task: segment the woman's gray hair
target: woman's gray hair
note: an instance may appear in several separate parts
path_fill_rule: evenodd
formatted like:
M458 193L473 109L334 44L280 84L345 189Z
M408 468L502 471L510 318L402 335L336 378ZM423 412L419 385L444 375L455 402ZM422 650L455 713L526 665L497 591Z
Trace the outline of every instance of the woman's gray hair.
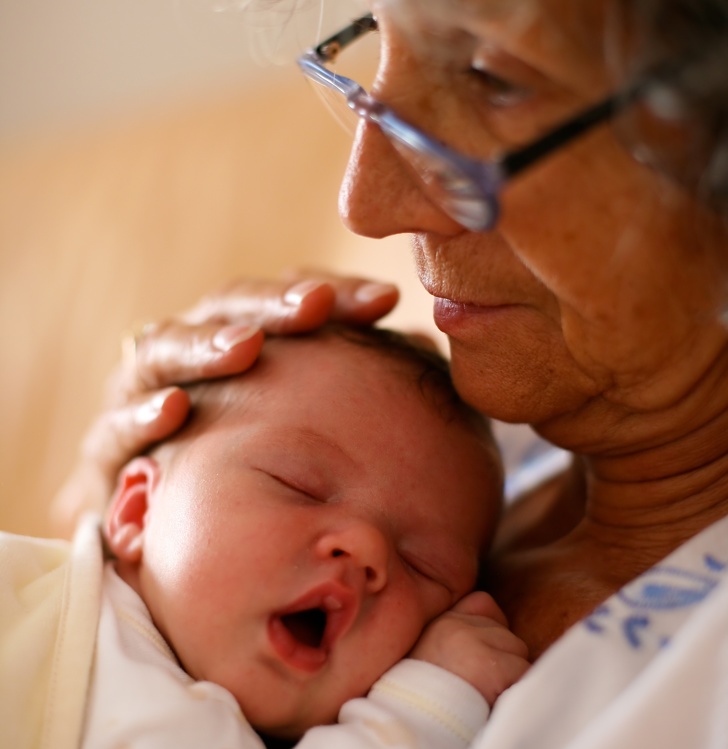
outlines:
M663 81L651 89L632 115L625 117L627 138L631 141L637 156L681 181L722 214L728 218L728 0L618 0L619 24L626 59L626 74L639 76L666 63L668 72Z
M618 127L637 158L678 180L728 219L728 0L607 0L606 5L615 12L607 29L607 54L616 64L616 77L622 80L641 76L667 61L673 65L675 73L656 86L618 122ZM328 5L324 0L208 0L218 8L244 9L248 12L256 46L263 52L257 56L271 61L277 57L287 59L291 48L282 41L282 31L292 27L297 16L319 12ZM491 14L508 10L509 16L521 18L527 24L537 0L481 0ZM390 0L390 8L398 13L446 10L446 4L429 6L425 0ZM331 5L351 6L356 0L332 0ZM312 28L303 35L310 42L317 37ZM601 0L578 0L585 3L596 3ZM480 2L472 2L470 8L480 7Z

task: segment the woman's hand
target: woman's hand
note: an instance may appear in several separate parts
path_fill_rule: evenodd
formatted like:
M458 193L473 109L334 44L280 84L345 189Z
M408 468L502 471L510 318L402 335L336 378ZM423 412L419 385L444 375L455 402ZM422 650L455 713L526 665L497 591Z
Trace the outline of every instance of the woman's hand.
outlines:
M256 361L263 343L264 333L291 334L314 330L328 321L371 324L391 310L398 300L398 291L393 285L305 270L289 274L280 281L241 280L230 284L220 291L205 297L189 311L167 321L146 325L137 336L125 338L122 362L108 383L108 409L99 416L83 439L77 464L52 506L52 517L58 533L68 536L81 512L89 509L102 510L120 468L134 456L178 430L188 417L189 402L186 392L175 386L199 380L227 376L245 371Z
M293 334L317 329L329 320L358 324L371 324L392 309L398 300L398 292L395 286L370 282L360 278L345 278L309 271L291 274L279 281L242 280L231 283L219 291L204 298L190 310L171 320L146 326L136 340L133 357L129 357L119 384L124 392L142 392L177 384L238 373L248 368L257 357L260 346L254 335L256 328L272 334Z

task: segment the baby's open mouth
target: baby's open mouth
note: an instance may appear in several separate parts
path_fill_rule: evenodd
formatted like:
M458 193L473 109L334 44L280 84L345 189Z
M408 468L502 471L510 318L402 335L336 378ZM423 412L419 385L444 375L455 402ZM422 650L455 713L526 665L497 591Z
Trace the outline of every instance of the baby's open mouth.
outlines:
M280 616L281 621L284 626L297 641L305 646L318 649L322 644L327 622L327 612L318 607Z
M359 597L347 586L332 581L316 587L288 606L270 617L268 627L269 640L279 657L285 662L297 669L309 672L316 672L325 664L337 642L348 630L358 615Z

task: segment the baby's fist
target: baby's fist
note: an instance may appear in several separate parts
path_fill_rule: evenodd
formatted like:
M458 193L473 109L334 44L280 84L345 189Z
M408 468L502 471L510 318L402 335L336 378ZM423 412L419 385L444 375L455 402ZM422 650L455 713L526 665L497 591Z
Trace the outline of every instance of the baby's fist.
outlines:
M502 692L518 680L530 666L527 660L528 651L524 642L507 629L505 617L490 596L483 592L474 592L463 598L452 608L430 623L425 629L410 655L414 659L426 661L445 669L463 678L479 691L491 707Z

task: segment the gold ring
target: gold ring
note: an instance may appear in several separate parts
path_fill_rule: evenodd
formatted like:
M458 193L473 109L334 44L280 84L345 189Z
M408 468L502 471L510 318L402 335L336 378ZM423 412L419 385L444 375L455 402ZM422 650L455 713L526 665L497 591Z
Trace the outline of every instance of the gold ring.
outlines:
M125 370L135 370L138 349L140 341L151 327L149 323L136 323L123 333L121 341L121 348L122 364Z

